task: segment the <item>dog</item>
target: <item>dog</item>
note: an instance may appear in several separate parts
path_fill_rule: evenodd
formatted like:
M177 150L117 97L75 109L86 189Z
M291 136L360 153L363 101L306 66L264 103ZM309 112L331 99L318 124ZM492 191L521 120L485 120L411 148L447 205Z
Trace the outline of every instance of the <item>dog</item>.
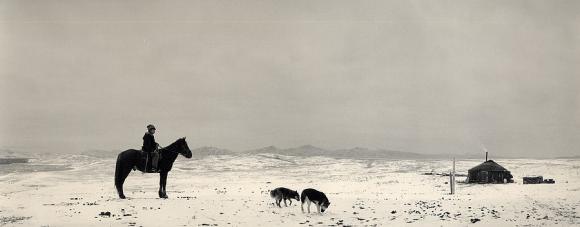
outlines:
M276 200L276 205L281 208L280 202L283 200L286 207L288 206L285 200L289 200L290 205L292 205L292 199L294 199L300 202L300 198L298 192L287 188L281 187L279 187L275 189L270 191L270 196Z
M308 213L310 213L310 207L311 203L313 203L317 206L317 210L319 214L327 210L330 205L330 203L328 199L324 193L311 188L307 188L309 189L304 189L301 194L301 208L303 213L304 211L304 203L307 203Z

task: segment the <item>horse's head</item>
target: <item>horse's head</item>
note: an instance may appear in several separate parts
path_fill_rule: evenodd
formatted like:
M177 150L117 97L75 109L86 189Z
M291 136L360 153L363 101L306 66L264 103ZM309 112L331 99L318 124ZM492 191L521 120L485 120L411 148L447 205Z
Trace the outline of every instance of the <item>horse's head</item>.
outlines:
M192 153L186 141L186 137L185 137L178 139L178 153L183 155L184 157L188 158L192 158Z

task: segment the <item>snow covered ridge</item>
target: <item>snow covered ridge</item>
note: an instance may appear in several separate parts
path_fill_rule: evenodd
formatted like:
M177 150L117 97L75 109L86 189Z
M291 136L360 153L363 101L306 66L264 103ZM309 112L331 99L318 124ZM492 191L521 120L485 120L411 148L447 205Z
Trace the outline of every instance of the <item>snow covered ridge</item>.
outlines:
M374 149L359 147L348 149L329 150L311 145L304 145L304 146L282 149L274 146L270 146L258 149L241 152L239 154L274 154L292 156L305 157L318 156L334 158L363 159L390 159L405 160L428 159L449 159L450 157L465 158L481 158L477 154L473 155L459 154L449 155L451 154L424 154L382 149Z
M203 146L205 147L200 147L192 150L192 154L195 155L200 156L219 155L233 155L236 153L227 149L217 148L218 147Z
M363 159L382 159L405 160L442 159L449 159L453 157L460 159L481 159L483 155L474 153L454 154L441 152L440 154L426 154L383 149L375 149L360 147L356 147L348 149L338 149L334 150L326 149L311 145L303 145L303 146L288 148L281 148L274 146L269 146L261 148L243 151L234 151L227 149L211 146L205 146L192 149L193 158L205 158L211 156L220 156L224 155L235 156L243 156L265 154L269 154L302 157L309 157L318 156L332 158ZM0 150L0 158L17 158L40 159L51 159L57 157L82 159L91 158L116 158L121 151L131 148L124 148L121 150L86 150L75 154L54 152L53 154L28 152L20 152L9 150ZM530 157L503 157L499 155L492 155L496 159L508 159L521 158L525 159ZM558 157L550 159L580 159L580 156L572 156L570 157Z

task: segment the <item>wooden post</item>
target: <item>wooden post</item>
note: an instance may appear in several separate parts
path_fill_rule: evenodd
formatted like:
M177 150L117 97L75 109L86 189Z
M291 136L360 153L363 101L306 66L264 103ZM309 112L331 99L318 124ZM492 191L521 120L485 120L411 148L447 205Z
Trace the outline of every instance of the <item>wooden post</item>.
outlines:
M452 195L454 194L453 185L453 178L452 171L450 171L449 177L450 193Z
M453 167L451 172L450 173L450 186L452 196L454 193L455 195L455 158L453 158Z

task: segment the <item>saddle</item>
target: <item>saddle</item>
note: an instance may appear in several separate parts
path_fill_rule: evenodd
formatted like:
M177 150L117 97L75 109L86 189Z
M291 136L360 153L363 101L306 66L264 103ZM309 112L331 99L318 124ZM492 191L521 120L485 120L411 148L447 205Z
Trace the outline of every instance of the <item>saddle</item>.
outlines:
M158 149L153 152L145 152L141 149L141 162L144 163L145 169L144 167L146 173L159 173L159 170L158 165L160 159L161 161L161 154Z

